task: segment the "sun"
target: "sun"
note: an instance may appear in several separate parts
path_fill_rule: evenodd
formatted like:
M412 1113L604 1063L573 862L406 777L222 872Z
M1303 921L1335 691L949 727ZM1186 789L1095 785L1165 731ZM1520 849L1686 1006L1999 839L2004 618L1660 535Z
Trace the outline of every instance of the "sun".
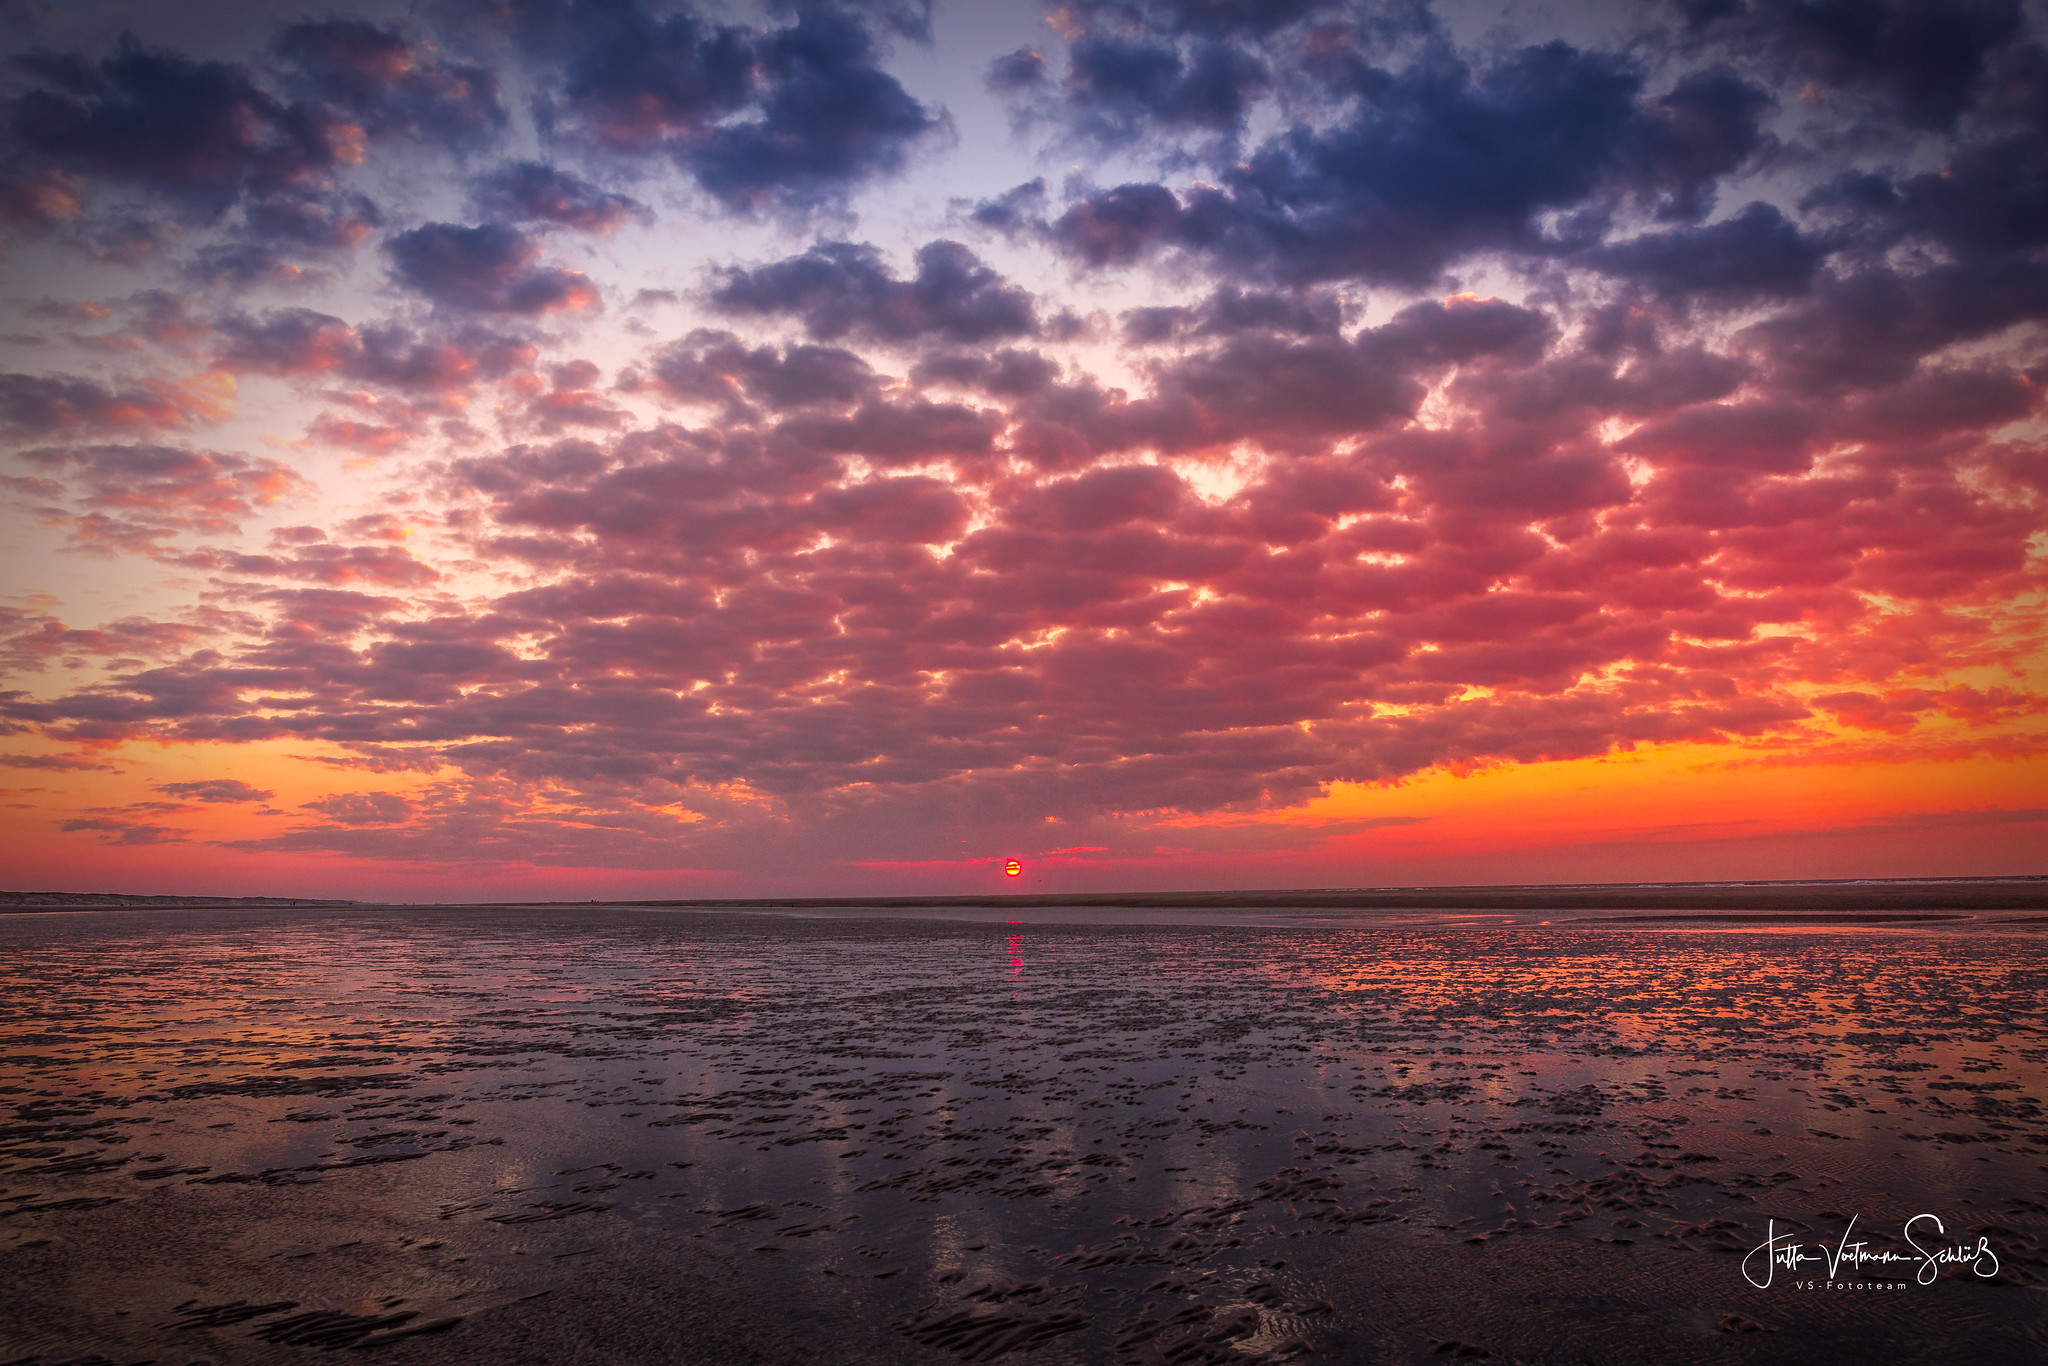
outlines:
M1012 877L1020 876L1023 870L1023 866L1019 860L1012 858L1007 861L1004 867L1005 876Z

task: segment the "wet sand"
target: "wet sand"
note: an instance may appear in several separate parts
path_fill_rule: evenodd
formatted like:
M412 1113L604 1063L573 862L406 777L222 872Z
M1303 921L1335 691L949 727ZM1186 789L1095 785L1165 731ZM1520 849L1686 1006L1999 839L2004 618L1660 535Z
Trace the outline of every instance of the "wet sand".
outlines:
M0 1362L427 1362L1239 1363L1293 1361L2015 1361L2048 1359L2048 951L2037 925L1988 907L1927 921L1878 898L1811 916L1655 915L1664 903L1506 908L1179 907L379 908L76 910L0 917ZM1768 1233L1833 1248L1845 1233L1887 1250L1921 1213L1973 1253L1917 1285L1912 1261L1827 1277L1811 1263L1753 1286Z

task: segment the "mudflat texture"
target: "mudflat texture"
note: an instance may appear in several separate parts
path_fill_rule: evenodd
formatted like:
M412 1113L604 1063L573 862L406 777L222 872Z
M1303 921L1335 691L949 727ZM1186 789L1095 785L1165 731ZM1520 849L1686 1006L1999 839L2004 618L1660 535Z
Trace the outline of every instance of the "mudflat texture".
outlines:
M1982 1362L2048 1360L2047 944L2036 924L1987 916L1861 923L1422 914L1184 916L1136 924L1042 907L1023 921L618 908L299 908L21 913L0 922L0 1363L745 1362L1058 1363L1812 1361ZM1814 1253L1859 1242L1900 1259L1827 1268ZM1805 1249L1797 1268L1756 1253L1771 1235ZM1900 1237L1916 1215L1919 1245L1956 1256L1926 1263Z

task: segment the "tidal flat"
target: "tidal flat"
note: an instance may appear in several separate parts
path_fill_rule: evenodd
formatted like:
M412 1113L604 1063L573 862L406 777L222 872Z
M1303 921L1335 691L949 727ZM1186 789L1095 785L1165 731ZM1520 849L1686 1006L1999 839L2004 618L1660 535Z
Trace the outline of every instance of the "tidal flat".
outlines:
M592 907L321 907L71 911L0 916L0 1363L113 1363L920 1363L1587 1362L2048 1361L2048 944L2038 917L1980 912L1943 920L1666 919L1543 911L1003 908L738 910Z

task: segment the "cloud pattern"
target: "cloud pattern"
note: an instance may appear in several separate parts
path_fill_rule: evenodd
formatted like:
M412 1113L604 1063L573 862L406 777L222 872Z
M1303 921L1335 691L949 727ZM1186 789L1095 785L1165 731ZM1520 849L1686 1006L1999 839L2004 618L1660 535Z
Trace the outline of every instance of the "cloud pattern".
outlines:
M759 28L648 0L468 0L395 24L347 18L287 26L239 61L118 40L105 52L39 47L12 62L0 108L0 223L8 250L122 265L143 280L120 302L51 299L35 323L66 332L79 366L0 375L8 493L58 552L174 574L183 605L89 628L24 599L0 613L1 715L21 769L93 768L133 744L283 747L318 767L326 786L220 850L739 872L960 858L996 839L1104 853L1150 848L1165 824L1244 819L1435 769L1576 759L1681 742L1774 759L2039 753L2048 335L2048 48L2017 3L1675 3L1597 41L1535 32L1475 46L1430 7L1110 1L1060 6L1043 45L986 57L986 92L1037 154L1104 169L957 200L944 233L884 246L896 186L958 133L891 63L947 35L944 8L799 4ZM202 839L155 817L272 801L270 779L163 782L132 804L64 813L65 833L127 846ZM681 220L772 246L698 257L674 288L635 296L604 253ZM236 443L240 394L261 385L301 415L280 440ZM344 479L380 480L384 510L322 519L323 496ZM450 194L410 192L430 165Z

